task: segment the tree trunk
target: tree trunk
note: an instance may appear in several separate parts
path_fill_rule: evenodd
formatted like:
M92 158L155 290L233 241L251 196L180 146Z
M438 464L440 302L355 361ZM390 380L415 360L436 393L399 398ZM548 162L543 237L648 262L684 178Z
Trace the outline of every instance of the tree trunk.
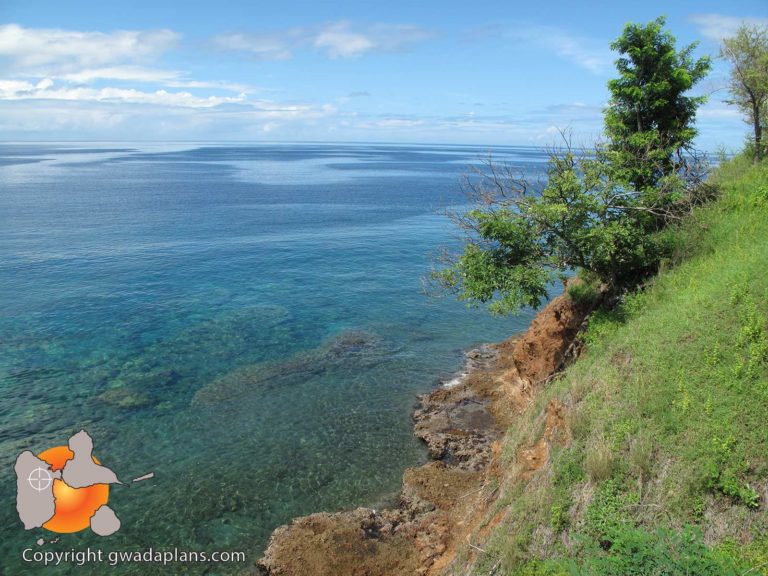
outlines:
M754 129L755 147L754 162L757 163L762 159L762 130L760 114L760 107L753 101L753 111Z

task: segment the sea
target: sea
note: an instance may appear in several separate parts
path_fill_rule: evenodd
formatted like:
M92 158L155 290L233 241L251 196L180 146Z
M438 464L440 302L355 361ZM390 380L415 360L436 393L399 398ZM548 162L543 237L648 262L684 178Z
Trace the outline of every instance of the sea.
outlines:
M468 201L462 181L491 157L532 179L542 176L547 154L539 148L366 144L137 143L0 143L0 569L5 574L241 574L259 558L273 529L299 515L392 503L405 468L426 462L426 449L412 434L412 414L419 396L446 381L464 364L464 352L483 342L499 341L525 329L533 312L502 318L431 290L427 279L442 250L459 251L462 236L445 211L465 209ZM95 457L125 483L110 487L109 505L121 520L121 530L103 538L88 530L62 535L39 528L25 531L17 513L14 462L21 451L39 452L63 444L80 429L92 436ZM245 552L246 562L172 564L129 561L107 566L109 552ZM23 559L37 553L89 550L102 553L103 561L70 559L56 566Z

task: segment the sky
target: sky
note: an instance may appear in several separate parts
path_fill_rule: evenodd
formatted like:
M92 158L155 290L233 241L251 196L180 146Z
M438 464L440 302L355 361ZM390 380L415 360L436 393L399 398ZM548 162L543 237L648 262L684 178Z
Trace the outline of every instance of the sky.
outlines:
M628 22L645 23L663 14L679 46L699 41L695 54L717 56L720 38L730 36L742 22L768 24L768 8L763 0L730 2L703 0L616 2L447 0L365 1L356 2L228 0L208 1L0 0L0 141L301 141L388 142L493 145L548 145L556 143L560 130L571 130L574 142L587 144L601 137L602 111L608 100L607 81L616 75L610 44ZM698 145L703 150L739 149L749 129L738 110L726 104L728 64L715 58L712 72L692 93L710 96L697 115Z

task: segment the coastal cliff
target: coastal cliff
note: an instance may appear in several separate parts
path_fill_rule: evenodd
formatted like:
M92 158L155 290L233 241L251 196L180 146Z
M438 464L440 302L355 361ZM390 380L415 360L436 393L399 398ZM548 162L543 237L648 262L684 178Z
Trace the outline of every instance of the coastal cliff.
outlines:
M385 510L360 509L333 514L312 514L276 530L255 572L276 575L436 575L446 576L520 574L539 576L650 574L719 576L768 575L768 438L764 428L768 406L768 171L742 157L722 165L710 180L722 189L722 198L699 208L670 233L676 252L658 274L636 290L592 311L578 297L585 289L570 290L541 310L524 335L469 352L461 377L423 397L415 416L415 433L428 445L431 462L405 471L398 507Z
M540 388L561 368L572 348L573 341L591 308L588 304L578 305L566 295L561 295L541 310L525 333L498 344L485 345L468 353L466 371L449 385L441 387L420 398L420 406L414 414L415 434L428 445L431 460L423 466L405 470L398 507L381 510L364 508L336 513L318 513L299 518L275 530L264 555L254 572L276 576L356 574L370 576L400 574L438 574L456 560L457 551L496 502L499 478L502 473L501 452L503 432L512 420L527 409ZM520 454L518 475L530 474L547 460L550 444L567 442L568 433L564 423L565 406L554 402L547 406L545 427L540 441ZM495 524L492 520L484 529L489 530Z

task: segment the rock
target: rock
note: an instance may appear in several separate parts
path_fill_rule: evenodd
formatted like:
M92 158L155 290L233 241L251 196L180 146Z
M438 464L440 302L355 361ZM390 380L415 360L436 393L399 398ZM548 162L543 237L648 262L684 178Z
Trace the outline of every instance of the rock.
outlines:
M148 396L142 392L126 386L108 389L97 397L105 403L121 408L127 409L144 407L150 404L150 400Z
M193 399L193 404L213 404L235 400L247 394L256 387L283 384L293 381L298 381L330 371L344 369L354 366L366 367L374 365L384 360L394 350L386 348L382 338L370 332L360 331L346 331L313 349L299 352L284 360L262 362L243 366L235 369L205 385L197 391Z

